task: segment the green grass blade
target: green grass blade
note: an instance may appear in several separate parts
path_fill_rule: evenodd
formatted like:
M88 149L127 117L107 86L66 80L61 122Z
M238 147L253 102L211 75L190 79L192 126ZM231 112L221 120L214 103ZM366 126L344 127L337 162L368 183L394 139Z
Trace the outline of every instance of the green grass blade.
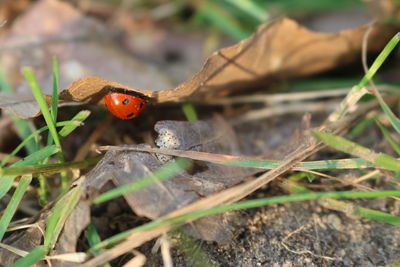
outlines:
M59 72L58 61L56 57L53 57L52 67L53 73L53 85L52 98L51 109L51 113L54 123L57 123L58 103L59 83Z
M243 30L232 15L227 12L220 6L209 1L203 3L200 7L197 14L201 16L226 33L238 40L242 40L250 36L250 32Z
M0 167L2 167L6 165L10 159L18 153L25 145L30 139L34 138L44 131L48 130L48 128L49 127L45 126L39 129L34 132L20 143L7 157L3 159L4 160L0 163ZM58 127L69 125L80 125L76 123L78 122L72 121L62 121L64 122L59 122L55 125Z
M114 244L124 239L133 233L153 229L157 227L182 223L188 220L193 220L201 217L224 212L259 207L267 205L310 200L337 198L348 199L367 198L390 197L396 197L400 196L400 190L393 190L389 191L356 192L349 191L310 193L294 195L259 199L239 202L229 205L222 206L210 209L198 211L172 218L159 221L154 221L116 235L106 239L97 245L91 248L88 252L91 253ZM394 217L400 218L398 215Z
M357 90L361 90L372 78L376 73L381 66L385 61L389 55L394 49L397 45L400 39L400 33L397 33L397 34L393 36L391 40L388 42L384 48L377 57L368 71L357 86Z
M52 248L55 244L64 226L66 220L73 210L80 199L81 195L81 190L82 190L80 186L76 186L66 193L55 205L53 209L53 212L49 219L47 224L45 233L44 242L45 247Z
M50 156L58 152L58 149L54 146L49 146L51 147L46 147L28 156L22 161L17 162L12 165L14 167L22 166L32 164L34 164L41 161ZM0 176L0 199L8 192L12 185L15 178L19 173L15 174L17 175L4 175Z
M352 203L344 202L339 200L333 199L324 199L324 201L319 201L319 204L326 208L336 210L344 213L353 215L372 220L379 221L393 225L400 226L400 217L396 216L386 213L370 209L356 206ZM290 181L286 184L285 189L287 189L291 192L298 193L296 194L314 193L314 192L298 184L295 180L297 180L297 177L294 177L294 179L290 178Z
M12 114L10 114L13 119L18 134L21 140L25 140L28 136L30 136L35 129L35 127L32 122L22 119L18 118ZM27 152L29 154L39 150L40 146L40 143L37 137L33 139L31 139L24 145Z
M79 126L82 125L83 121L84 121L89 117L90 113L91 112L87 110L83 110L76 114L71 120L71 121L78 122L78 123L66 125L59 131L59 135L62 137L66 137L67 136Z
M64 156L62 150L61 143L58 134L56 130L56 125L52 118L46 102L39 86L35 76L30 69L24 68L23 73L26 79L32 90L34 96L39 105L40 108L46 123L49 129L49 133L50 133L53 139L55 144L60 150L57 155L59 162L64 162ZM61 187L63 191L68 190L69 184L68 178L66 173L61 173Z
M28 255L16 261L11 267L29 267L38 262L44 258L48 252L48 250L46 247L42 246L37 246L39 247L34 248Z
M397 226L400 226L400 217L386 213L370 209L359 207L355 209L355 211L351 214L355 215L372 220L378 221Z
M9 202L0 219L0 241L2 240L10 222L16 211L20 202L22 199L30 183L31 183L32 178L31 174L26 176L22 176L16 189Z
M251 16L255 18L260 22L264 22L268 18L268 14L265 11L265 9L257 5L254 1L250 0L245 1L229 0L225 0L228 2L232 4L241 10L245 12Z
M24 166L34 164L47 158L53 155L59 151L59 149L54 145L50 146L49 146L42 148L42 149L31 154L27 156L22 160L15 163L11 165L11 167Z
M175 161L168 163L155 171L150 175L144 177L130 184L116 188L105 193L95 198L93 202L96 204L98 204L123 195L124 194L132 192L137 191L151 185L157 181L162 181L170 178L186 169L191 166L191 161L186 159L180 158Z
M197 121L198 119L198 118L194 105L191 103L186 102L182 104L182 108L183 112L185 115L187 120L190 121Z
M293 195L268 198L239 202L230 205L222 206L206 210L198 211L173 218L165 220L161 222L152 222L136 228L143 230L153 229L154 225L160 226L161 225L167 225L173 223L179 223L188 220L196 219L205 216L230 211L252 208L259 207L271 204L275 204L320 199L340 198L345 199L370 198L387 197L396 197L400 196L400 190L389 190L387 191L380 191L360 192L346 191L314 193ZM400 219L399 221L398 220L400 226Z
M24 160L22 161L17 162L10 166L13 166L11 167L24 166L34 164L43 160L59 152L59 148L54 145L50 146L49 146L42 148L42 149L31 154L24 158Z
M87 227L84 233L85 236L88 241L89 246L91 246L91 247L101 242L100 236L99 235L95 227L91 222Z
M69 169L81 169L89 167L95 165L102 157L98 157L94 158L80 161L51 164L26 165L24 166L10 167L1 169L1 173L6 176L7 175L12 175L35 174L43 174L56 173L60 173Z
M88 241L90 247L92 247L100 243L101 241L100 237L96 229L92 223L90 223L86 229L84 233L85 236ZM107 263L108 264L103 264L103 267L111 267L111 265ZM95 254L99 254L103 251L97 251L99 252Z
M351 139L356 137L360 135L366 128L366 127L370 125L376 121L376 116L371 117L367 118L364 119L360 122L354 127L351 130L348 134L348 137Z
M389 119L394 129L400 134L400 119L395 116L395 115L381 97L377 97L378 100L382 109L386 115Z
M400 145L394 139L390 134L388 130L378 121L376 121L376 123L387 140L392 147L399 156L400 154Z
M30 86L32 90L32 92L40 108L46 123L57 147L61 149L61 145L54 121L53 120L48 107L35 76L31 70L27 68L24 68L23 71L25 78ZM58 154L61 155L63 154Z
M301 171L314 170L321 170L344 169L351 169L368 168L374 166L366 160L359 158L353 158L351 159L343 159L333 160L315 161L301 162L294 166L293 170ZM244 159L239 160L235 160L223 162L222 164L230 166L235 166L252 168L271 169L278 167L281 163L280 161L272 160L262 160Z
M53 83L52 98L50 110L50 114L55 125L56 121L57 123L58 103L58 95L59 81L58 62L56 58L57 57L53 57L52 67L53 73ZM47 145L51 145L53 142L53 137L52 135L48 135Z
M378 154L371 150L348 140L344 138L327 133L323 132L314 131L313 133L318 139L340 151L360 157L370 162L379 167L398 172L400 171L400 161L388 155L381 153Z

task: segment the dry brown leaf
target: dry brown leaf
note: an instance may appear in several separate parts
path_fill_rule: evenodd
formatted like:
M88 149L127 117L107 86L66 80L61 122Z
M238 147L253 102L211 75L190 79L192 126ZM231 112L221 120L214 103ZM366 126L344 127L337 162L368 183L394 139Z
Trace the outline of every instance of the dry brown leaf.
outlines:
M96 77L89 77L81 79L71 84L67 91L62 92L61 99L68 101L81 101L95 103L111 89L138 93L151 98L155 102L160 103L172 101L178 101L201 94L210 96L221 90L230 90L234 87L252 86L273 79L284 79L303 76L327 70L347 63L358 57L362 44L362 38L369 26L364 26L359 28L332 33L318 33L310 31L289 18L283 18L260 26L255 34L233 46L221 49L208 58L201 71L174 89L156 91L135 89L119 83ZM370 39L369 50L375 51L384 45L393 32L383 26L375 25Z
M202 197L224 189L239 182L249 175L249 171L243 168L235 167L225 167L210 163L206 163L198 166L189 172L184 172L162 183L158 182L137 192L124 194L126 201L136 214L150 218L156 219L178 208L198 200ZM167 148L172 144L175 148L190 149L197 151L204 151L224 153L238 153L237 146L237 141L231 129L219 117L211 121L182 122L170 121L157 122L156 129L160 134L157 142ZM86 194L91 198L95 197L107 181L112 181L116 187L123 186L150 174L163 165L153 154L128 151L109 151L98 165L87 175ZM230 233L226 229L221 215L200 219L192 225L192 232L203 239L217 241L221 243L227 243L230 239ZM216 231L208 231L211 226Z

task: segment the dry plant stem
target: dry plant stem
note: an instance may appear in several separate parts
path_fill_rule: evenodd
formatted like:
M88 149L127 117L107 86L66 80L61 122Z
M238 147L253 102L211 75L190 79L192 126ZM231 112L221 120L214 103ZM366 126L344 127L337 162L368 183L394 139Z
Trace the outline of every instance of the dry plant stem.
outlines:
M171 248L170 243L166 234L162 234L164 235L161 237L160 245L161 243L161 253L163 261L164 266L167 267L173 267L173 263L171 253Z
M290 93L282 94L268 94L254 95L235 97L230 97L210 99L206 101L193 101L197 104L202 105L225 105L253 103L263 103L266 105L270 104L272 105L278 103L284 102L312 100L330 97L330 98L344 96L349 92L350 88L341 88L339 89L335 89L325 90L314 92L315 91L309 92Z
M13 247L3 243L0 243L0 247L9 251L19 256L24 257L27 255L28 255L29 252L22 250L18 248Z
M375 170L373 171L368 173L363 176L362 176L358 178L353 181L355 183L359 183L372 177L376 175L380 174L380 170Z
M338 102L327 101L321 102L303 102L291 104L285 104L267 108L250 111L241 116L233 118L230 122L234 125L239 124L248 121L257 120L280 115L292 113L300 113L304 114L306 112L330 112L334 111L338 103Z
M229 204L237 201L245 197L256 190L270 182L280 175L289 170L298 163L315 153L324 146L319 142L310 142L302 145L277 167L263 174L256 179L227 189L195 202L181 209L174 211L163 217L158 219L161 220L175 217L195 211L208 209L225 204ZM174 226L165 225L154 229L145 231L132 233L126 240L85 263L81 266L88 267L97 266L130 251L146 242L155 238L170 230ZM350 112L350 111L342 114L342 110L348 108L342 104L332 115L332 119L327 121L321 128L327 129L335 134L343 132L354 120L363 115L369 110L377 106L377 101L372 101L368 103L359 105L357 110ZM345 99L353 99L350 95ZM391 101L397 101L392 96ZM351 101L346 100L346 103L351 103Z
M121 267L142 267L146 263L146 259L145 255L144 255L138 251L137 250L133 250L133 254L136 256Z

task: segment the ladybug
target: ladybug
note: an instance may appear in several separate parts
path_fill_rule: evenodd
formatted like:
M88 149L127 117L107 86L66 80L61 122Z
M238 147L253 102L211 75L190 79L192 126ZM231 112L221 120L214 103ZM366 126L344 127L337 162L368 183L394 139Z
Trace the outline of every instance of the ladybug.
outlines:
M148 101L138 96L128 95L130 94L118 93L114 92L109 94L104 97L105 104L108 110L115 116L122 119L131 119L136 117L146 108Z

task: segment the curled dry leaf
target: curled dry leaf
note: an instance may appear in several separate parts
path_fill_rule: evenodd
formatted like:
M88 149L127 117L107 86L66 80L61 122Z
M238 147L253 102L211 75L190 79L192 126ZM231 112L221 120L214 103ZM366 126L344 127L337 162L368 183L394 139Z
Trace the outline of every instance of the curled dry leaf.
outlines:
M363 36L369 26L364 26L359 28L332 33L318 33L310 31L289 18L283 18L278 20L262 25L258 29L251 37L232 46L220 50L209 57L200 71L191 78L172 90L140 90L115 82L96 77L83 78L70 85L68 89L61 94L61 99L65 101L82 101L92 103L97 103L101 97L111 89L124 90L141 94L150 98L159 103L174 101L181 101L187 98L200 95L209 97L222 90L230 90L234 87L253 86L274 79L293 78L318 73L349 62L358 57L361 49ZM370 39L369 49L374 51L380 48L392 34L386 27L377 25L373 29Z

